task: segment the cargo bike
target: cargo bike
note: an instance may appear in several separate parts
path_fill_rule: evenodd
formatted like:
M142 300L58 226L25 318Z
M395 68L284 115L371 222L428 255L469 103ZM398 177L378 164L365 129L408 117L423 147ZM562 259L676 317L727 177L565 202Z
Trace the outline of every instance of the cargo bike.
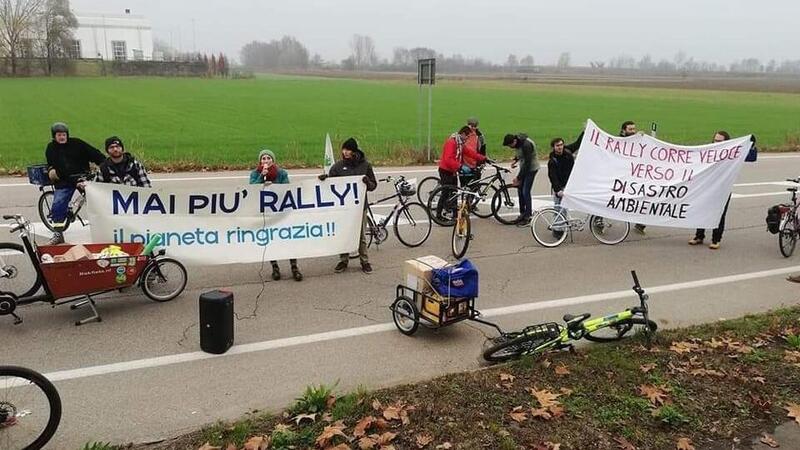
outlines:
M31 223L20 215L5 215L2 219L13 222L10 233L19 233L22 243L0 243L0 316L11 315L14 319L14 324L20 324L23 320L15 311L17 306L38 302L48 303L54 306L71 303L71 310L87 305L93 314L74 325L82 325L91 322L101 322L102 318L96 309L95 296L136 286L141 287L145 295L153 301L162 302L170 301L182 293L187 283L187 272L185 266L177 260L165 256L163 248L153 253L151 244L146 247L140 243L89 244L84 246L62 245L37 246L32 239ZM83 258L70 260L66 257L82 253ZM37 294L42 288L44 293Z

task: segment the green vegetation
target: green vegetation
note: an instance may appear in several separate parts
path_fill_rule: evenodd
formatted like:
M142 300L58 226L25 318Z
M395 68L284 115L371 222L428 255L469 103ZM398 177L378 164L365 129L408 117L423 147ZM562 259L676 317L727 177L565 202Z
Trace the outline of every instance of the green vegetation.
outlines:
M43 160L43 150L49 138L49 125L56 120L68 122L74 135L99 147L108 135L121 135L128 149L154 168L169 169L207 167L247 167L254 164L257 151L265 146L277 151L280 162L294 166L320 166L325 134L330 133L335 146L353 134L373 161L386 164L423 162L425 155L418 148L418 88L413 82L279 77L261 77L245 80L141 78L0 79L0 169L13 171ZM465 123L467 116L478 115L492 156L501 159L511 154L499 144L505 132L528 131L544 153L551 137L575 138L588 117L613 133L625 119L635 120L646 130L652 120L659 123L659 137L674 142L697 144L707 142L715 129L725 128L734 135L757 133L761 147L773 149L797 149L800 145L800 95L794 94L542 85L495 81L446 81L434 87L433 147L436 154L446 136Z

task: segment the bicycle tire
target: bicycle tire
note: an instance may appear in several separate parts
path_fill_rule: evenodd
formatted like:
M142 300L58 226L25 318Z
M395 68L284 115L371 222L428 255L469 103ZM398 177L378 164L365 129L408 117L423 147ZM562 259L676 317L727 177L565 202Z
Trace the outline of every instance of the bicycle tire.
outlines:
M536 351L533 350L554 339L549 333L543 332L538 333L524 334L510 338L500 338L495 341L500 341L485 350L482 355L484 359L489 362L502 362L517 358L523 354L536 355L544 352L546 349Z
M393 225L395 234L399 241L407 247L413 248L422 245L430 236L432 227L430 213L422 204L415 202L409 202L399 209L395 216ZM409 223L402 225L405 227L420 231L418 238L405 238L401 235L400 228L400 222L401 218Z
M0 408L6 408L6 412L10 412L22 410L26 411L26 415L16 417L17 423L1 430L0 436L4 436L0 441L14 445L8 449L40 450L50 441L59 426L62 413L61 399L55 387L49 380L39 373L27 368L15 366L0 366L0 385L5 392L3 396L3 402L0 402ZM28 417L35 419L43 416L35 412L31 413L31 404L14 404L13 391L23 386L15 386L17 383L1 383L5 377L13 377L28 381L44 393L49 409L46 425L38 435L28 443L28 438L16 445L17 441L11 441L12 434L18 434L30 429L25 426L21 426L20 422L28 421ZM26 399L32 398L27 393Z
M457 189L455 186L445 185L441 185L432 191L426 206L428 210L432 221L440 226L447 227L451 227L455 222L455 215L456 211L455 207L451 208L447 207L447 204L443 205L441 211L442 215L439 214L438 205L441 197L444 196L446 200L441 200L446 203L448 202L447 198L452 198L453 203L458 203L454 197Z
M422 205L427 205L429 197L433 190L441 184L439 177L435 176L430 176L422 179L417 185L417 198Z
M591 215L587 219L587 220L590 231L593 237L598 241L606 245L614 245L623 242L628 236L630 232L630 223L628 222ZM620 230L620 234L616 235L607 231L611 229ZM602 228L595 225L599 223L602 224Z
M411 298L404 296L398 296L392 304L392 315L394 323L400 332L408 336L413 335L417 330L419 326L419 311ZM398 312L401 307L405 315Z
M0 278L0 291L10 292L19 298L29 297L33 295L40 289L42 282L39 273L33 265L29 256L22 245L14 243L0 243L0 266L7 271L12 272L12 277L8 278ZM22 266L29 270L23 272L19 271ZM32 282L28 282L27 279L32 279ZM19 278L22 273L23 278ZM13 281L20 280L16 283Z
M489 218L493 216L491 205L494 196L497 191L497 187L492 184L487 182L483 182L478 184L476 191L481 196L477 197L473 197L474 201L471 207L471 213L480 218ZM481 203L487 200L488 198L488 205L482 204Z
M778 237L779 245L779 249L782 255L787 258L792 255L796 246L798 234L795 221L791 219L790 215L794 213L794 211L790 211L780 228Z
M606 337L599 334L586 333L584 336L587 340L594 342L615 342L624 339L632 329L633 330L635 325L647 326L650 332L655 332L657 329L657 324L651 320L647 320L637 317L624 320L618 322L612 326L597 330L594 333L602 332L604 330L617 329L617 335L615 336Z
M462 220L464 224L459 224L457 219L453 226L451 241L451 249L453 256L457 259L461 259L467 252L471 238L471 222L469 214L465 214L460 220ZM459 230L459 225L463 226L463 228Z
M142 288L146 296L152 300L158 302L166 302L175 298L181 294L187 285L188 280L186 268L182 263L172 258L158 258L155 262L147 266L141 275L142 279ZM158 294L155 290L156 277L161 277L161 283L165 283L171 280L167 279L174 274L165 274L165 268L173 266L180 276L178 279L178 285L164 294ZM161 274L155 271L157 266L161 270Z
M502 224L507 225L512 225L516 224L516 219L518 218L518 206L514 196L510 193L510 186L507 185L500 188L496 191L491 204L492 213L496 220ZM510 211L516 211L517 214L514 214Z
M52 223L51 214L51 208L53 203L54 197L54 191L50 190L45 190L47 191L43 191L39 198L37 207L39 216L42 222L49 230L54 232L55 228Z
M547 207L536 211L531 222L531 233L535 241L542 246L549 248L553 248L559 246L565 241L570 230L567 218L560 209L551 207ZM563 223L563 229L553 229L554 224Z

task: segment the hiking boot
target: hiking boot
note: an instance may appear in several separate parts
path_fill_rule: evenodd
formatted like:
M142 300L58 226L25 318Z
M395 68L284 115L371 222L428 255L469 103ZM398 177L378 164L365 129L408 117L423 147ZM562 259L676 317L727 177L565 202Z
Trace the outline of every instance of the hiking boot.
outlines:
M713 243L709 244L709 249L716 250L720 248L720 243L718 242L711 242Z
M703 243L703 239L696 237L694 237L688 241L688 245L694 246L699 245Z
M344 272L347 268L349 263L345 261L341 261L335 266L334 271L335 273L339 273Z
M646 234L645 227L646 229L646 226L642 224L636 224L634 227L634 228L639 234L644 235Z
M361 264L362 272L366 274L371 274L373 271L371 264L368 262L362 262Z
M299 282L303 280L303 276L298 267L296 266L292 266L291 269L294 280Z
M48 240L48 245L56 245L63 244L65 241L63 234L64 233L58 232L54 232L53 235L49 241Z
M276 281L277 281L281 279L281 275L279 267L277 265L273 265L272 268L272 279Z

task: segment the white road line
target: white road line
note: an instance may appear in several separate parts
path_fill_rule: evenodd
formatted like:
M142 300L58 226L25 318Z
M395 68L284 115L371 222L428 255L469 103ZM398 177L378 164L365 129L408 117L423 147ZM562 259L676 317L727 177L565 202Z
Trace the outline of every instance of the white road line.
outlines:
M732 193L731 196L732 199L747 198L764 197L782 195L788 195L786 191L782 191L778 192L759 193L751 194L742 194Z
M77 379L93 376L99 376L136 370L231 356L330 341L385 332L394 329L393 323L379 324L338 330L301 336L290 337L234 346L224 355L213 355L202 352L183 353L102 365L45 373L46 377L53 381L61 381ZM541 302L533 302L481 311L484 317L497 317L552 308L599 302L635 296L630 290L610 292L573 297ZM771 277L800 271L800 265L781 268L705 279L646 288L649 294L656 294Z

